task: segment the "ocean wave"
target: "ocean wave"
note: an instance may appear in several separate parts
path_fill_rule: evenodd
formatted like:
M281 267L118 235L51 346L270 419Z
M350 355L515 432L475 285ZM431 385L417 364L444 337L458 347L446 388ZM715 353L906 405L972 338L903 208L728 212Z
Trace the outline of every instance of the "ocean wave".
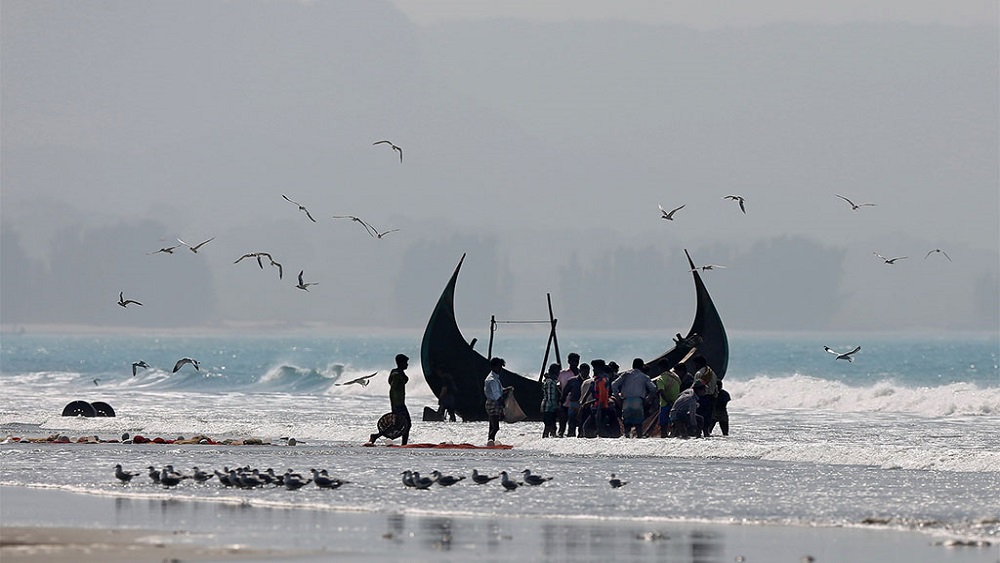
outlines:
M965 416L983 416L1000 414L1000 388L979 386L972 383L951 383L938 386L908 387L888 378L868 385L849 385L836 381L797 374L789 377L758 376L748 380L725 380L724 388L733 396L729 408L795 408L839 412L893 412L942 417Z

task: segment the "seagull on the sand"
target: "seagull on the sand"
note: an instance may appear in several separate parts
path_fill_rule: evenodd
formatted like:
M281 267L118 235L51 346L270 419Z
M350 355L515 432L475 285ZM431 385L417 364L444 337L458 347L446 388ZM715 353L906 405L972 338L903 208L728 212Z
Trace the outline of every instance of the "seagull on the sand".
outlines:
M352 215L338 215L331 218L338 219L340 218L345 219L349 219L362 225L370 236L374 237L378 237L378 231L368 223L360 218L356 216Z
M399 159L402 164L403 158L403 153L402 148L396 145L388 140L381 140L374 143L373 142L373 146L381 144L390 144L391 148L399 153Z
M858 346L849 352L843 353L838 352L824 345L824 350L828 352L837 356L835 360L846 360L849 362L853 362L853 355L861 350L861 346Z
M877 206L873 203L868 203L856 204L849 199L843 196L838 194L834 194L835 196L840 198L844 200L850 204L853 210L858 211L860 207L869 206Z
M188 247L193 253L197 253L200 247L212 241L215 237L206 240L194 246L192 246L182 240L178 238L177 240L183 245Z
M304 270L301 270L298 276L298 284L296 288L306 291L308 291L308 287L312 285L317 285L319 282L311 282L307 283L303 281Z
M192 469L192 473L191 477L198 483L204 483L216 475L210 473L200 470L198 466L194 466Z
M484 475L479 473L476 469L473 469L471 476L472 480L477 484L485 484L492 480L499 478L499 475L495 476Z
M375 373L357 378L343 383L336 383L335 386L340 386L354 384L358 384L364 387L370 383L369 379L375 376L379 372L375 372Z
M930 251L925 255L925 259L934 253L939 253L945 256L948 260L950 262L952 261L948 255L947 253L940 249L934 249Z
M125 299L122 292L120 292L118 303L121 307L126 308L129 304L133 304L143 306L143 304L137 301L129 299Z
M345 484L349 483L349 481L344 481L340 479L332 478L327 475L320 472L315 469L311 469L313 482L320 488L335 489Z
M160 483L160 471L153 466L148 466L148 475L154 483Z
M680 206L668 212L661 206L663 205L657 204L661 212L661 219L668 220L673 220L673 215L682 208L686 206L686 204Z
M296 490L301 488L311 482L313 479L306 479L297 474L286 474L284 476L282 481L287 490Z
M297 206L299 210L303 211L306 215L311 221L316 222L309 212L306 207L299 203L292 200L283 194L282 193L282 197L286 200L292 203Z
M150 367L145 361L141 360L140 361L132 363L132 371L133 377L136 376L137 370L139 368L146 369Z
M185 357L181 359L176 362L172 372L175 373L182 367L186 364L191 364L198 371L200 371L199 362L193 359Z
M115 469L115 477L119 479L123 483L128 483L134 477L141 473L135 473L124 471L121 464L116 464Z
M514 480L510 479L506 471L502 471L500 474L501 479L501 483L506 490L510 491L514 490L522 484Z
M720 265L711 264L707 264L695 268L690 270L691 272L695 272L699 270L706 271L717 269L724 269L727 267Z
M466 478L464 476L460 476L456 477L451 475L444 475L435 469L431 474L435 481L441 486L450 486Z
M907 256L903 256L890 258L883 256L876 252L872 252L875 256L884 261L885 264L895 264L896 261L908 258Z
M401 474L402 478L402 482L406 487L411 488L415 487L413 480L413 472L409 470L404 470Z
M522 472L524 476L524 482L530 485L536 486L553 479L552 477L544 477L532 474L530 469L526 469Z
M173 254L173 251L182 245L175 245L173 246L160 248L159 250L152 252L148 252L147 255L150 255L158 253L162 253Z
M420 476L417 471L412 471L412 480L414 488L421 489L428 489L435 481L433 478Z
M737 195L728 195L723 197L723 199L730 199L738 202L740 208L743 213L746 214L745 205L745 198L741 196Z
M610 479L609 483L612 488L619 488L627 484L627 481L623 481L617 477L613 472Z

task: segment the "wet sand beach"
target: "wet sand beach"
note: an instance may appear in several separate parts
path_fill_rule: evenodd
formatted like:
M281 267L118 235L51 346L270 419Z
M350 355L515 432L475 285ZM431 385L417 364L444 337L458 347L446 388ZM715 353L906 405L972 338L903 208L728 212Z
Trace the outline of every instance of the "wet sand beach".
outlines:
M155 499L119 498L29 487L0 487L0 558L5 562L116 561L330 561L426 561L597 560L721 562L830 561L983 562L998 562L998 546L946 546L924 533L877 528L848 528L751 525L621 519L509 517L462 517L412 513L386 513L272 508L238 504Z

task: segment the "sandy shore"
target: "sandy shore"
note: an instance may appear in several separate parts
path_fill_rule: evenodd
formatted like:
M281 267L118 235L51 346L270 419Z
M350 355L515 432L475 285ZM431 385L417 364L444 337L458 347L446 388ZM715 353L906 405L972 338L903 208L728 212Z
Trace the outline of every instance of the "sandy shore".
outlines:
M719 562L792 562L876 561L997 563L1000 559L999 546L947 546L922 533L866 528L828 528L624 520L466 517L278 508L175 500L120 498L23 487L0 487L0 559L5 563L23 562L226 561L425 561L596 560Z

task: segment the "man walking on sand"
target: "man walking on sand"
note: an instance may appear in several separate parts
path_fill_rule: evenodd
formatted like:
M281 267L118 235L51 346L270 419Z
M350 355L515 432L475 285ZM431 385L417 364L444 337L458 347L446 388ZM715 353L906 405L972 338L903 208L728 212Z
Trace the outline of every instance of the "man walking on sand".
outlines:
M390 373L388 380L390 388L389 393L391 412L394 416L394 422L389 428L381 429L376 433L371 434L369 442L373 444L380 436L393 437L398 436L402 437L402 445L407 445L408 437L411 426L411 419L405 404L405 386L408 380L405 370L408 366L408 357L404 354L399 354L395 356L396 366Z

